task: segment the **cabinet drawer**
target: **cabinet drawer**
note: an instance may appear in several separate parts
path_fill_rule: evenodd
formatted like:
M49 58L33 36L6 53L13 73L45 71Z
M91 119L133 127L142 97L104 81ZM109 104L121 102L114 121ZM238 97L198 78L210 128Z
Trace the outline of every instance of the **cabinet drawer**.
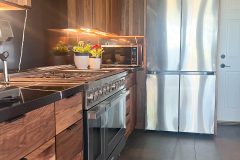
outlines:
M82 102L83 96L82 98L82 93L79 93L69 98L64 99L59 101L55 103L55 107L56 125L56 134L58 134L67 128L81 119L82 119Z
M136 73L129 73L127 76L126 80L125 84L126 82L126 88L128 88L135 84L136 84Z
M56 160L55 151L55 138L52 139L31 153L27 156L24 158L27 160Z
M57 160L68 160L77 159L81 159L82 154L81 153L83 149L83 120L81 120L79 121L62 132L56 136L56 150Z
M52 104L43 107L25 114L23 117L19 117L14 120L9 121L0 123L0 159L14 160L19 159L25 156L30 153L34 150L54 137L55 133L54 105Z

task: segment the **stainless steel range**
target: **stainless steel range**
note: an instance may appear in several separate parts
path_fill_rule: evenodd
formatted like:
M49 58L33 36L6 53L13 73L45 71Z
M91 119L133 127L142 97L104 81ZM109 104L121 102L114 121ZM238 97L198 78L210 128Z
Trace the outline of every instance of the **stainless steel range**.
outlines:
M125 88L125 80L126 72L124 72L119 74L102 79L89 84L88 88L86 92L86 96L84 118L85 146L85 160L99 160L116 159L123 148L125 144L124 134L125 132L125 119L126 101L126 97L129 93Z

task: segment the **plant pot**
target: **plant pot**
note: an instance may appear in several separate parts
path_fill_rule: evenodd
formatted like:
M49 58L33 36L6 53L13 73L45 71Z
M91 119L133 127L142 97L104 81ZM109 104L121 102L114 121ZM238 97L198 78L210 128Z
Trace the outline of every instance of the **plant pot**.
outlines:
M74 62L77 68L80 69L88 69L89 58L89 54L75 53L74 56Z
M69 60L68 59L72 56L65 54L67 55L56 55L58 54L49 56L48 64L51 65L64 65L69 64Z
M90 69L100 69L101 63L101 58L89 58L89 63Z

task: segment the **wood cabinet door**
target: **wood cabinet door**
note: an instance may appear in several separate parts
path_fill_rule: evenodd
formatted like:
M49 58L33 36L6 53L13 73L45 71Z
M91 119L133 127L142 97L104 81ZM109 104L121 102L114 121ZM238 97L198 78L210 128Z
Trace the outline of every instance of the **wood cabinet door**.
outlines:
M145 15L144 10L144 0L122 0L122 11L121 22L122 20L121 29L121 35L144 35L144 19Z
M93 16L93 0L68 0L68 27L73 28L80 28L78 27L87 28L92 28Z
M118 1L120 0L107 0L106 7L107 11L105 12L107 12L106 19L106 31L110 33L120 34L121 32L121 24L122 8L122 0Z
M82 93L79 93L71 97L55 102L55 109L56 127L56 135L58 134L81 119L82 119L82 103L83 97Z
M22 159L29 160L56 160L55 151L55 138L52 139L46 143L41 146L37 149Z
M83 149L83 120L81 120L79 121L62 132L56 136L56 150L57 160L71 160L75 159L78 160L83 158L82 156L84 155L82 153Z
M103 31L106 31L106 8L107 0L93 0L93 28L96 29Z
M93 1L91 0L77 0L77 19L78 27L91 28L92 28L93 24L92 25L93 21Z
M130 93L126 100L126 130L125 137L128 138L130 134L131 135L135 128L136 124L136 85L134 82L134 85L129 88Z
M130 88L131 100L131 107L130 111L131 115L131 131L134 131L136 124L136 111L137 113L136 109L137 105L136 107L136 85L134 85Z
M55 127L54 108L54 104L50 104L50 105L40 108L25 114L21 117L16 118L5 122L0 123L0 160L14 160L19 159L25 156L33 151L40 146L48 141L55 136Z

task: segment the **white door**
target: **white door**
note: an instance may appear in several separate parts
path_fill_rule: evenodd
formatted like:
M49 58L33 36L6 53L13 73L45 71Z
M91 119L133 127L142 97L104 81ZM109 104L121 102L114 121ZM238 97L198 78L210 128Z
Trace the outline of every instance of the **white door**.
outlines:
M240 0L221 0L220 25L219 32L220 30L219 44L218 67L217 69L218 73L218 100L217 104L218 108L218 121L236 122L240 122Z

